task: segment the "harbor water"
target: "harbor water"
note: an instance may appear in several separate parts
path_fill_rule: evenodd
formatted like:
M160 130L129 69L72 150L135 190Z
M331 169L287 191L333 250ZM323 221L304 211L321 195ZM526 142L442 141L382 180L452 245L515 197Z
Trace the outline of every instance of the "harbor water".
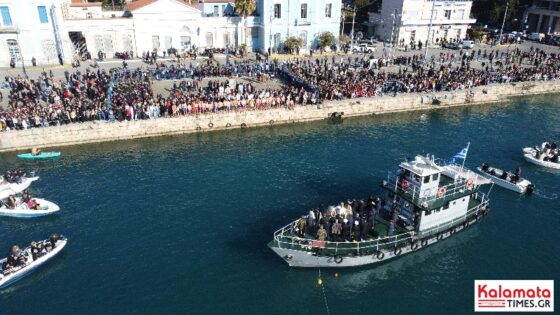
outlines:
M40 219L0 219L0 253L6 256L14 242L26 247L30 241L47 238L52 231L63 234L70 240L62 254L26 279L0 291L0 314L7 314L268 314L450 314L469 314L473 312L474 279L550 279L559 280L560 246L560 173L528 164L522 157L522 147L539 144L546 140L560 140L560 96L518 98L510 103L345 119L341 124L319 122L68 147L62 149L63 157L56 161L22 162L13 153L0 155L2 169L21 167L37 170L40 179L30 187L32 195L54 201L62 207L58 215ZM473 168L483 162L511 170L521 165L524 176L537 185L533 196L522 196L495 186L491 193L491 211L487 219L452 238L423 250L384 264L350 269L292 269L266 246L274 231L315 207L380 193L379 183L405 157L429 153L446 159L459 151L471 141L466 166ZM323 287L316 285L320 271Z

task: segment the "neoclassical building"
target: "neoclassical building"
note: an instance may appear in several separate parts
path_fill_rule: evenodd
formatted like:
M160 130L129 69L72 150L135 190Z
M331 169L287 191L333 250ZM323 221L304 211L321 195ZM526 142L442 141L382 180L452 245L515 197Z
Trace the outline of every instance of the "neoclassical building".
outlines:
M110 58L117 52L132 51L137 57L146 51L157 51L159 55L171 48L181 51L195 46L199 48L237 46L246 42L250 50L257 51L278 50L289 36L296 36L303 39L303 52L317 46L317 37L321 32L328 31L338 37L340 24L341 0L256 0L256 11L245 21L235 14L235 0L128 0L122 8L105 8L98 2L91 3L85 0L0 0L0 67L6 67L12 58L18 63L30 63L33 57L38 65L55 64L61 61L68 63L78 54L88 51L95 58L100 50Z

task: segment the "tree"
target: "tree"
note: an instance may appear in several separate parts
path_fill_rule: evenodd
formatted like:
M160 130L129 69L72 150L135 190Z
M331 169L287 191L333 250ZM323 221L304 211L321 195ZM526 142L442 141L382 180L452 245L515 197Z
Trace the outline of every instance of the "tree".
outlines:
M291 53L295 52L294 51L298 52L301 47L302 47L303 43L303 39L298 37L291 36L286 39L284 43L284 47Z
M324 32L320 34L318 38L319 42L319 46L322 50L323 49L332 45L335 39L334 35L330 32Z
M481 41L484 35L484 31L485 31L484 27L480 26L477 26L473 31L473 36L476 40Z
M245 56L247 52L247 17L251 15L255 11L256 7L256 3L255 0L236 0L235 3L235 9L236 13L240 15L242 17L244 25L244 33L243 42L245 45L245 47L243 53Z

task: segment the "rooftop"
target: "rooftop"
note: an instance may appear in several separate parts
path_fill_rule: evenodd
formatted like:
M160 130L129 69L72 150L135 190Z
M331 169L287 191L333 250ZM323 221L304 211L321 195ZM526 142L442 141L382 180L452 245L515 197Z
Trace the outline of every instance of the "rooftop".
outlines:
M432 160L427 157L420 156L416 156L414 160L409 162L404 162L400 164L400 167L409 171L415 174L423 177L443 172L443 168L439 166Z

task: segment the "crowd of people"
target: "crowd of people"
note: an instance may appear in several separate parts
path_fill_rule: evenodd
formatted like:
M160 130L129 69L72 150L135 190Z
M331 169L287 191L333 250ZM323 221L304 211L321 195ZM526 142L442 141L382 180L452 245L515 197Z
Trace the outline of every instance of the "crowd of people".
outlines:
M14 170L6 170L4 173L2 180L7 182L8 183L21 183L23 180L27 175L26 171L22 169L16 169Z
M420 55L398 58L395 63L399 68L398 72L385 71L386 60L372 58L368 59L337 58L320 58L313 60L289 60L285 66L286 72L292 82L306 86L320 92L320 97L327 100L363 97L381 96L385 94L450 91L469 89L473 87L495 83L503 83L559 79L560 75L560 56L555 54L548 54L543 51L533 50L529 52L514 51L505 57L507 64L501 64L497 68L488 63L481 68L470 67L470 62L475 54L461 54L461 63L457 65L442 63L436 67L434 60L428 62ZM511 58L524 59L530 63L528 67L510 63ZM498 52L493 51L488 56L490 60L494 59Z
M380 198L370 196L367 201L361 200L357 201L356 199L342 203L336 206L331 206L326 208L312 209L307 216L303 216L296 222L293 230L299 237L306 238L315 238L320 241L342 242L359 241L365 241L376 233L374 224L376 215L379 215L382 208L382 202Z
M387 94L431 92L460 90L488 84L559 79L560 75L560 56L535 49L524 51L517 49L509 51L475 51L443 52L426 61L423 55L400 56L389 60L371 56L355 57L325 57L312 59L294 59L283 62L263 60L255 61L235 61L228 64L206 61L193 65L155 63L155 67L128 69L127 65L108 71L101 69L70 72L65 71L64 79L56 80L52 72L44 72L37 78L7 76L5 80L9 88L8 105L0 114L0 130L16 130L98 120L117 121L171 117L199 113L239 110L257 110L281 107L292 108L296 105L320 104L324 100L338 100L352 98L381 96ZM175 80L169 94L164 96L153 91L153 80ZM286 83L280 88L257 88L247 81L264 81L273 76ZM470 67L474 60L484 60L481 67ZM387 71L389 65L398 67L398 71ZM202 81L211 79L207 84Z

